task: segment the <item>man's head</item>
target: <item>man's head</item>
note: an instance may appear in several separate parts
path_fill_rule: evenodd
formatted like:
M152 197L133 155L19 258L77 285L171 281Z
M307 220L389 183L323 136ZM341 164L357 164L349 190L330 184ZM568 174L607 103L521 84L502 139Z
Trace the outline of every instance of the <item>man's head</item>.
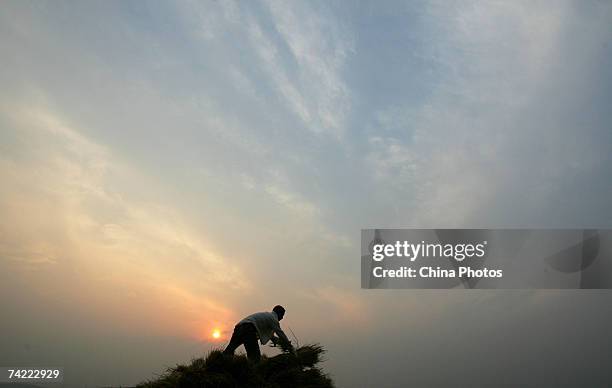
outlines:
M273 309L272 311L275 312L277 316L279 321L283 319L285 312L285 308L280 305L276 305Z

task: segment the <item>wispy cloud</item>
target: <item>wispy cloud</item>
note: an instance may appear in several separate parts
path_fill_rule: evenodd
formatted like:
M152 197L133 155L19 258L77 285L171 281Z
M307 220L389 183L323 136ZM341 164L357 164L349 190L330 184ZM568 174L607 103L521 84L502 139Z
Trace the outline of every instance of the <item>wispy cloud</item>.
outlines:
M324 9L312 10L309 3L295 3L293 7L287 7L284 3L276 1L268 1L267 5L273 17L275 28L282 38L285 45L289 48L293 61L298 66L294 70L297 74L292 78L300 87L300 94L307 96L304 102L296 101L296 110L311 129L316 132L332 131L337 137L346 131L346 117L351 111L351 97L348 87L342 79L342 69L354 48L353 38L347 28L338 19ZM279 81L279 85L289 85L289 78Z
M368 155L373 177L387 181L385 198L409 192L409 200L400 200L410 214L411 225L448 226L500 226L500 214L504 214L505 225L542 223L541 210L553 205L548 199L565 185L567 176L577 176L600 164L606 152L597 139L598 128L585 129L561 119L563 107L586 88L598 86L588 80L588 74L579 72L589 63L585 57L573 57L573 49L583 41L589 42L582 50L587 57L597 58L597 46L603 43L605 18L601 16L596 23L577 16L572 3L562 2L552 11L547 7L522 3L466 3L454 6L435 2L428 5L424 14L428 31L434 38L429 46L422 49L424 57L429 58L436 76L429 96L422 104L406 103L393 104L378 111L376 124L368 143ZM512 198L521 200L522 210L505 206ZM567 155L584 154L580 161ZM602 14L610 13L609 7L601 7ZM582 113L574 111L575 118Z
M2 112L13 124L15 139L25 146L18 162L9 156L0 157L0 170L3 188L0 194L0 210L2 217L0 224L0 257L10 260L1 262L5 270L36 269L55 274L51 278L33 286L69 293L77 283L88 282L93 293L99 297L96 308L109 313L118 308L128 308L132 302L135 316L133 329L138 326L138 314L161 316L154 304L146 302L159 294L159 285L166 284L166 299L176 295L189 295L191 305L176 300L174 318L190 313L191 309L200 307L213 313L223 310L212 301L252 286L240 268L232 264L231 260L218 254L184 217L166 204L154 202L147 193L157 190L150 179L125 165L106 148L87 138L47 107L30 103L10 105ZM124 302L101 297L116 287L127 293L137 289L141 298ZM55 276L62 278L65 282L55 282ZM180 327L173 323L166 330ZM79 274L77 279L72 277L75 271ZM151 309L143 312L145 304ZM168 294L170 288L176 291Z
M358 290L358 230L364 227L610 226L612 133L609 129L612 6L605 2L547 4L520 2L413 2L409 7L388 3L269 2L198 1L150 3L142 7L119 2L83 3L58 6L6 1L0 14L0 85L0 255L2 302L20 312L23 299L60 316L58 322L130 331L206 337L208 325L229 328L239 316L283 302L312 337L330 335L330 349L343 353L335 334L354 340L372 321L383 326L380 333L370 330L362 345L385 355L396 337L412 339L422 349L447 337L405 333L410 324L434 334L437 328L462 335L490 320L493 301L526 314L524 295L479 297L469 317L460 310L474 305L474 296L419 293L399 299ZM339 385L358 386L367 370L337 362ZM380 357L378 365L368 358L363 364L385 368L388 358ZM20 317L14 314L2 322L21 327ZM390 376L404 372L394 365L387 370ZM325 326L327 317L333 325L333 337ZM420 352L414 362L427 362ZM31 307L31 317L43 310Z
M249 4L229 2L215 6L200 4L188 4L184 6L188 19L193 21L195 36L199 36L209 44L216 45L212 38L246 39L240 45L245 55L249 56L249 61L234 65L231 71L231 79L238 88L254 97L258 90L271 90L272 99L263 100L262 108L276 110L281 106L299 120L298 129L304 128L316 134L328 134L335 138L341 137L346 131L346 122L352 106L350 91L343 79L343 68L354 48L352 32L323 4L294 3L289 5L270 1L260 5L256 3Z

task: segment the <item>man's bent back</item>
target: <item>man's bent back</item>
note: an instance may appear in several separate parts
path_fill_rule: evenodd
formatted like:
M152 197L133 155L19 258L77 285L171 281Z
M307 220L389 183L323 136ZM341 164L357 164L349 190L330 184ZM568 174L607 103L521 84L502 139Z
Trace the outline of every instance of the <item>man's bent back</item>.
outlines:
M244 344L249 359L255 361L259 361L261 356L257 338L264 345L271 340L275 344L279 341L291 348L291 344L287 337L281 328L279 321L283 319L286 310L281 306L277 304L271 312L261 312L250 315L240 321L235 327L230 342L224 351L224 354L233 354L238 346ZM279 336L275 338L274 334Z

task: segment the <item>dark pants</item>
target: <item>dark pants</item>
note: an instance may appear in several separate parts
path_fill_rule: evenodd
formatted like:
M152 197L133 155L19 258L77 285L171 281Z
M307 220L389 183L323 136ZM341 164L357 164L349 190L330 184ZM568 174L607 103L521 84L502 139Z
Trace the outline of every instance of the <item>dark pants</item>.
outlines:
M252 323L243 323L235 326L232 336L229 343L223 353L226 354L233 354L238 347L243 344L247 352L248 359L254 361L259 361L261 357L258 341L257 331L255 327Z

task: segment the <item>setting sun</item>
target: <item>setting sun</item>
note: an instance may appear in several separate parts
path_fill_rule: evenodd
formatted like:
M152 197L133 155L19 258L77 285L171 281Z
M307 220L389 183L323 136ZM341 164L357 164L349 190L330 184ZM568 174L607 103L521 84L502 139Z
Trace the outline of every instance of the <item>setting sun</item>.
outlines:
M212 337L215 339L219 339L221 337L221 333L219 329L214 329L212 333Z

